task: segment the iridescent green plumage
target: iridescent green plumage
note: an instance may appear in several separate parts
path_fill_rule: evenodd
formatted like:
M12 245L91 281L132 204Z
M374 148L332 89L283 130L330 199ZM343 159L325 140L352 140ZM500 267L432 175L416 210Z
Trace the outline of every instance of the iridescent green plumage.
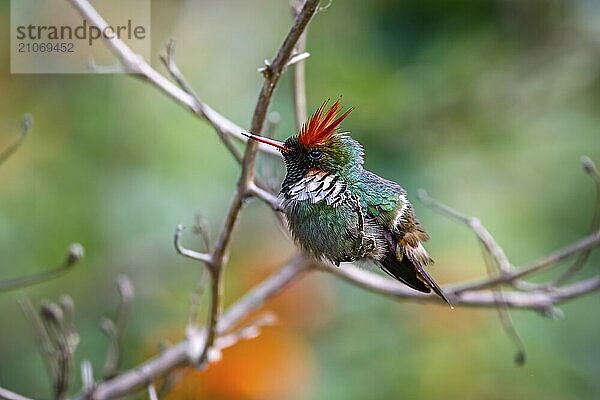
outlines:
M336 129L348 112L337 118L339 100L322 116L326 102L321 106L304 126L298 136L292 136L285 143L269 142L280 148L286 164L287 172L280 194L281 203L288 220L293 237L305 252L338 265L342 262L369 259L380 265L385 272L416 290L429 293L431 288L445 300L448 301L439 287L424 269L433 262L421 242L428 240L428 236L418 221L402 187L395 183L378 176L363 168L363 150L359 143L345 133L339 133ZM267 142L264 138L250 135L252 139Z

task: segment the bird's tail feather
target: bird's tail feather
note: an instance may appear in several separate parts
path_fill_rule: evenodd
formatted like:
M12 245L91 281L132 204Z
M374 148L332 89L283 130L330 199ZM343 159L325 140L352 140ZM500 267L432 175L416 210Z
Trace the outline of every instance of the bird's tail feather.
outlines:
M432 290L450 305L452 305L439 286L427 272L424 267L433 263L433 261L425 249L419 241L418 245L414 247L407 244L403 246L398 245L397 253L389 252L381 261L382 269L390 275L412 288L421 292L428 293Z

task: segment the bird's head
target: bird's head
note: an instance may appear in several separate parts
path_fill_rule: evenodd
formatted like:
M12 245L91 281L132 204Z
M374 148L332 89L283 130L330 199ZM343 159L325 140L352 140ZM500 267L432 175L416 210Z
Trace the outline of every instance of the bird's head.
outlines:
M326 100L303 125L300 131L283 142L278 141L251 134L243 134L252 139L276 147L282 153L286 166L287 172L286 181L292 183L303 178L310 171L321 171L337 175L349 175L361 168L363 164L363 150L360 144L346 133L338 131L339 126L352 110L352 107L338 116L340 101L339 99L324 113L327 102Z

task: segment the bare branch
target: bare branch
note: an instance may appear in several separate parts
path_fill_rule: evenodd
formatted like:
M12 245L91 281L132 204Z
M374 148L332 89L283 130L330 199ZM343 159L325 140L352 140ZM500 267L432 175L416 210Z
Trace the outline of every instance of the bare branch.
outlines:
M144 386L148 382L178 366L184 365L189 362L188 353L191 339L186 339L136 368L98 385L92 392L82 393L80 398L109 399L122 396ZM259 307L268 299L279 293L288 285L310 270L314 264L304 260L301 256L297 256L291 262L269 277L228 309L218 320L217 331L221 333L226 332L251 312ZM568 300L600 289L600 276L576 284L556 289L551 292L545 291L504 293L504 302L509 308L537 310L547 315L556 315L554 306ZM365 289L380 294L400 299L432 302L442 304L438 297L417 292L390 279L347 265L342 268L331 268L321 265L319 269L324 270ZM492 291L466 291L455 294L454 304L472 307L488 307L496 305L497 299ZM204 331L199 331L196 336L196 340L203 341Z
M0 281L0 292L18 289L57 278L66 272L80 260L84 255L84 247L77 243L69 245L66 257L60 265L50 270L26 276L9 279Z
M183 89L178 88L151 67L138 55L132 52L126 44L117 38L105 40L109 48L119 59L126 69L143 77L201 117L207 120L221 133L225 133L246 141L241 133L241 129L198 100L190 86L175 65L172 45L168 50L167 57L163 60L171 73ZM220 301L220 275L233 229L245 198L249 195L250 184L254 182L254 166L258 145L253 141L247 144L242 165L242 171L238 186L238 190L229 209L224 226L218 238L211 256L183 248L180 243L181 228L176 231L175 244L177 251L181 254L206 263L211 273L212 301L206 346L210 347L214 338L214 332ZM260 93L253 115L251 131L261 132L265 116L275 87L284 68L288 64L296 43L315 11L319 0L309 0L298 15L291 29L277 54L265 73L266 78ZM108 25L87 0L69 0L92 25L101 29L105 29ZM265 146L263 151L279 154L275 149Z
M292 27L283 42L273 61L269 66L268 70L254 110L250 131L255 132L262 132L264 121L273 93L283 69L289 58L298 39L314 14L320 0L308 0L297 17ZM242 172L238 184L238 188L231 205L223 228L215 246L215 250L213 254L213 260L216 265L222 265L222 261L229 243L233 229L249 187L254 180L254 165L256 157L257 142L251 141L247 144L242 167Z
M115 36L109 39L104 38L107 45L111 51L120 61L126 70L143 78L151 83L177 102L191 111L195 114L210 121L211 125L218 126L220 130L230 136L245 143L248 139L241 134L242 128L224 117L205 104L202 113L197 109L197 103L194 97L177 86L155 70L140 56L132 51L124 42ZM109 25L87 0L69 0L81 15L88 20L91 26L97 27L102 31ZM280 156L277 150L265 145L261 145L259 151Z
M235 194L227 214L224 225L217 239L212 257L214 270L212 276L212 291L211 312L209 321L207 339L203 353L204 357L213 343L218 315L220 308L221 281L220 277L225 261L226 254L234 228L245 199L250 194L249 189L254 180L254 171L257 149L257 142L251 141L247 143L242 164L242 169ZM316 10L319 0L308 0L296 18L274 59L265 73L265 79L255 107L250 128L252 132L262 132L264 121L273 93L284 67L288 61L295 45ZM200 361L205 361L203 356Z
M161 376L179 366L186 365L190 362L188 355L190 343L190 339L188 338L165 350L160 354L136 367L104 382L100 383L90 391L80 393L75 399L103 400L118 398L144 387L154 379ZM217 327L218 332L227 332L250 313L258 309L269 299L277 295L286 287L301 277L309 269L312 264L306 262L301 256L297 256L254 288L229 308L220 318ZM203 330L196 335L199 340L203 340Z
M509 276L500 276L478 280L461 284L452 285L446 288L449 292L457 294L466 291L471 291L483 289L505 283L509 283L524 276L543 270L574 255L595 247L600 246L600 231L597 231L565 247L520 268L515 268Z
M442 299L434 295L417 292L391 279L379 275L347 264L342 268L338 268L320 264L319 269L339 277L354 285L373 292L398 299L429 302L441 304L445 304ZM568 300L600 289L600 275L572 285L555 289L551 291L541 290L529 292L520 292L516 291L504 292L503 303L511 308L520 309L528 309L545 312L554 305L559 304ZM493 291L470 290L454 294L453 301L454 306L481 307L495 307L497 300ZM447 286L443 290L448 293L452 293L452 289Z
M504 301L507 306L511 308L532 309L546 314L549 310L552 311L553 305L561 304L568 300L600 290L600 275L595 277L566 286L554 289L553 291L542 290L530 292L504 292ZM467 306L480 307L486 307L494 304L493 292L487 291L470 291L461 293L457 297L460 303Z

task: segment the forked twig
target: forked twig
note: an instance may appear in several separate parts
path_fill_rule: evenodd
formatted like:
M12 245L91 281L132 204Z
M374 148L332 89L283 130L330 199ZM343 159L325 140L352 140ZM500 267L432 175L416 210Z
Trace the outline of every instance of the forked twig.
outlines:
M180 254L184 256L192 259L198 261L208 264L212 264L212 257L210 254L197 252L186 248L181 244L181 239L182 233L185 228L184 226L180 224L176 228L174 236L174 244L176 251Z

